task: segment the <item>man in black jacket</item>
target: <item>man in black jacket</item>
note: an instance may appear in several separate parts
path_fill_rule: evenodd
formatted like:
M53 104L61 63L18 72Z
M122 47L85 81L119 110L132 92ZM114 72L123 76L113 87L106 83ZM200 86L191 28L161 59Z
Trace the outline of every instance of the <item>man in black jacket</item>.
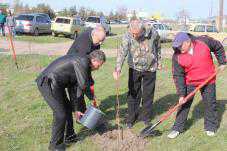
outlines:
M65 150L64 135L68 135L66 125L72 123L68 123L67 120L72 117L72 110L77 120L83 113L79 112L76 105L77 99L81 95L88 80L88 75L91 70L95 70L99 69L105 61L105 55L101 50L96 50L89 54L88 57L75 56L71 55L66 55L55 60L40 74L36 80L38 88L40 92L50 107L53 111L53 120L52 135L49 147L50 150ZM67 87L69 95L70 100L68 100L65 90Z
M90 53L94 50L96 50L100 49L100 44L105 40L106 34L104 29L101 25L97 25L94 29L90 28L89 28L78 36L73 43L69 50L67 54L76 54L85 55Z
M80 56L84 56L89 55L92 51L101 49L100 48L100 44L105 40L106 34L104 28L100 25L99 25L94 28L95 29L89 28L85 31L79 35L73 43L67 54L70 55ZM78 107L78 111L84 113L86 109L86 105L84 97L84 93L90 99L88 100L93 100L94 105L96 103L95 99L94 90L94 81L92 77L91 73L88 74L88 79L89 79L85 88L85 90L78 99L76 106ZM72 118L70 119L71 118L67 119L67 122L72 124L68 124L66 128L68 133L65 141L68 143L74 142L74 138L76 138L76 136L74 132L73 124L73 120Z
M84 32L79 35L73 43L67 54L74 55L85 56L91 53L92 51L101 49L100 48L100 44L105 40L106 34L104 28L100 25L99 25L94 28L95 29L89 28ZM87 84L86 89L87 94L91 94L89 95L87 95L90 100L94 100L94 89L93 91L94 85L94 81L91 75L91 73L89 73L88 76L89 80ZM83 113L86 109L86 105L84 99L84 94L82 94L79 98L78 102L77 102L79 107L80 106L79 110Z

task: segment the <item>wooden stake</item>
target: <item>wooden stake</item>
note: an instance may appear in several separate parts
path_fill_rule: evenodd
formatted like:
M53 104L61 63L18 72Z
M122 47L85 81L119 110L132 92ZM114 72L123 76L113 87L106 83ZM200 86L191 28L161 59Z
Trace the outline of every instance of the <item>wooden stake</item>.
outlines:
M9 34L8 32L9 38L9 40L11 48L12 49L13 55L12 55L15 62L15 64L18 70L18 67L16 55L14 46L13 41L13 40L10 27L8 25L7 28L8 26L8 30Z
M116 123L118 131L118 139L117 137L118 141L116 142L118 142L117 147L118 145L118 150L120 151L120 140L123 140L123 129L120 128L120 108L119 93L119 87L120 85L119 80L120 79L116 80ZM117 48L118 46L117 51L117 57L118 55L119 47L119 43L117 40Z

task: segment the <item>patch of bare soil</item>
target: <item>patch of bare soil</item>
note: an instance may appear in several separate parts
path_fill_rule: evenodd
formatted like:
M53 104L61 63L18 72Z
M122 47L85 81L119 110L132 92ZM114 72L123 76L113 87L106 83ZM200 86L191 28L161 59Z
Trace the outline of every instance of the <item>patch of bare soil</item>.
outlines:
M122 130L120 133L121 136L124 136L119 139L118 140L119 135L119 130L115 130L109 131L106 132L101 135L97 134L93 136L92 140L94 140L94 143L99 145L102 151L144 151L146 146L148 142L144 139L136 136L132 131L128 129L124 129L123 131L123 135L122 134ZM119 145L118 143L119 140Z

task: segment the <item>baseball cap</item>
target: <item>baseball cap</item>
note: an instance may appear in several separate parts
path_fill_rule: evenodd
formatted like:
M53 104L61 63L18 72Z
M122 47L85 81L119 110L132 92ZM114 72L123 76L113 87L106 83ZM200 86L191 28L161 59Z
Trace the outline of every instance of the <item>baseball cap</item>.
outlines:
M182 45L184 41L190 40L190 38L187 33L183 32L178 32L180 33L177 33L174 40L173 39L172 47L177 48L178 48Z

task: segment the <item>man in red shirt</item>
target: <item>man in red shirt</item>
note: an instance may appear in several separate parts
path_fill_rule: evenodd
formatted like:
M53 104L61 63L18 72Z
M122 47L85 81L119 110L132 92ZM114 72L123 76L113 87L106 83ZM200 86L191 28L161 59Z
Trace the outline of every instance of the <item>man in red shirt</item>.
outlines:
M226 62L226 58L224 48L220 42L210 37L206 36L202 36L196 37L188 33L180 32L176 35L172 45L174 50L173 59L172 57L173 78L177 89L177 93L179 96L179 102L182 102L187 95L194 90L197 86L203 82L215 72L215 66L212 58L211 51L215 55L220 66L220 70L224 70ZM208 136L214 136L218 128L217 106L216 99L216 92L215 77L205 86L200 90L205 107L204 128ZM174 138L183 132L185 123L192 103L194 99L192 97L189 101L182 105L182 106L178 111L175 122L173 126L172 131L168 136L170 138Z

